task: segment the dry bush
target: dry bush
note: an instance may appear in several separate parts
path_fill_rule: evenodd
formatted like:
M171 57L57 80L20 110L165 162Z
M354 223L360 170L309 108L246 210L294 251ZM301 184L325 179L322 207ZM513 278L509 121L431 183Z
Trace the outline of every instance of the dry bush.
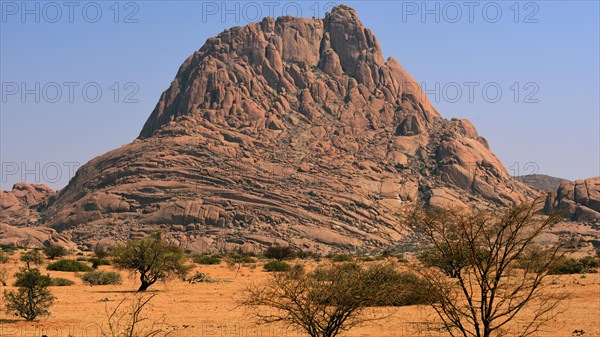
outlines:
M152 322L146 317L144 313L147 309L151 309L151 300L157 295L153 294L148 295L140 294L136 294L131 297L125 297L113 308L109 310L108 305L105 307L106 319L106 323L100 326L101 337L151 337L168 336L172 333L163 330L164 322L158 323Z
M270 279L264 284L248 288L242 303L250 309L259 323L266 323L281 322L302 330L312 337L332 337L368 321L382 319L386 317L375 313L369 315L366 311L375 303L380 304L386 301L400 290L397 283L389 282L390 267L379 264L366 268L354 263L345 263L322 267L312 273L305 273L303 268L294 268L288 272L273 273Z
M567 295L548 287L547 277L551 269L561 257L561 243L545 248L534 243L536 239L558 221L559 216L544 217L535 215L540 203L536 201L517 205L505 211L495 213L484 211L458 210L428 210L418 207L406 212L403 217L428 239L432 249L420 257L424 267L417 269L437 295L439 301L430 303L435 310L444 328L452 336L475 337L504 336L526 336L536 333L546 323L554 319L560 312L560 303ZM524 319L521 311L528 307L534 314L530 319Z

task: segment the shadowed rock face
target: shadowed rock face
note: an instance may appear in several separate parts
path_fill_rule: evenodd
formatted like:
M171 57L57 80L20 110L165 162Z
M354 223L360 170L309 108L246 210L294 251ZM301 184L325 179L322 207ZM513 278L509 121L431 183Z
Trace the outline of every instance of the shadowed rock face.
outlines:
M432 206L465 205L506 205L532 195L532 190L513 180L471 123L465 120L444 120L432 106L414 79L392 58L384 60L377 38L361 24L354 9L343 5L334 8L324 19L268 18L258 23L232 28L209 40L183 63L170 87L164 92L136 141L94 159L80 169L67 187L54 196L42 213L45 225L71 234L76 242L89 242L108 236L120 239L140 235L159 228L169 231L176 240L193 249L221 248L241 245L248 248L282 239L303 247L379 248L410 239L411 233L393 216L403 204L420 200Z

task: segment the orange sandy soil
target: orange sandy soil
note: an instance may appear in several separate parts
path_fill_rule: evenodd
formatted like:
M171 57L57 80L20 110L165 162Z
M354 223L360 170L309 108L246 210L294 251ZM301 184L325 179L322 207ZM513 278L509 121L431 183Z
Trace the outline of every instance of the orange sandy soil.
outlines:
M171 336L209 336L230 337L263 336L274 337L307 335L281 326L256 325L246 309L238 305L246 286L266 280L269 274L262 270L262 262L254 266L243 266L239 271L224 264L216 266L200 266L195 269L225 282L191 284L178 280L154 284L147 292L156 294L145 314L152 321L164 321L166 329L175 330ZM122 285L98 286L85 285L74 273L48 271L51 276L69 278L77 283L72 286L50 288L57 299L50 310L52 316L41 318L38 322L28 323L2 312L0 316L0 336L54 337L81 336L91 337L102 336L99 326L106 325L106 309L114 308L125 296L133 296L132 291L140 285L137 279L122 271L123 281ZM553 322L538 336L572 336L575 330L583 330L586 336L600 336L600 274L559 276L551 287L563 287L572 294L566 304L566 311ZM383 320L369 323L351 330L342 336L373 336L390 337L445 336L446 334L422 330L427 322L434 318L433 310L426 306L410 306L398 308L377 308L372 310L392 315ZM9 263L2 265L12 276L18 269L18 254L12 256ZM5 289L10 290L15 279L11 276Z

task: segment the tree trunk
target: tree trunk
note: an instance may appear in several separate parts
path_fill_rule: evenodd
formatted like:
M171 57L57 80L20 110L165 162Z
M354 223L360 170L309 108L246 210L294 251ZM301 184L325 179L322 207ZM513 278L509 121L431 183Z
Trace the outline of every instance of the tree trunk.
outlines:
M140 274L140 277L141 285L138 290L138 292L142 292L147 290L148 287L154 283L147 279L149 278L145 276L147 275L145 274Z
M142 283L138 290L136 291L141 292L146 291L147 289L151 284L149 282L143 281L142 282Z

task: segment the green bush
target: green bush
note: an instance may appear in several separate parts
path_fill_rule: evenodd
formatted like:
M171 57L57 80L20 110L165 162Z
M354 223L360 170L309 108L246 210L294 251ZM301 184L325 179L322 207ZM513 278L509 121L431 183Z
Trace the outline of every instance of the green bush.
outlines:
M65 278L55 277L51 277L50 284L50 286L70 286L75 284L75 282L71 280Z
M212 255L200 254L195 254L191 256L194 263L204 265L217 265L221 263L221 259L217 256Z
M90 271L94 270L91 267L74 260L63 259L52 263L47 266L47 270L59 271L72 272L81 272Z
M271 272L286 272L291 270L291 267L288 263L276 260L274 260L267 263L263 266L264 271Z
M92 268L97 270L98 266L107 265L111 265L111 264L110 260L94 257L90 258L87 260L92 263Z
M555 265L550 268L549 273L554 275L563 274L574 274L593 273L597 272L596 269L599 265L598 261L594 258L589 256L578 259L570 258L563 258L558 261Z
M296 256L296 252L289 246L284 246L277 244L275 244L268 247L262 254L268 259L273 259L281 261L288 259L294 259Z
M104 271L91 271L93 272L88 272L79 276L85 282L91 285L110 285L121 284L122 280L120 274L116 272Z

